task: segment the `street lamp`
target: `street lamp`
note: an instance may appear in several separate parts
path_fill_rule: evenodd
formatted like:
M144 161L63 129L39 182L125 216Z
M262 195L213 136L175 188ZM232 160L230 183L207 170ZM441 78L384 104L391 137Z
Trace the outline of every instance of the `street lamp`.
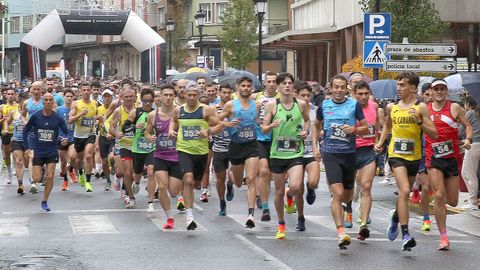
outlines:
M172 34L174 30L175 26L175 23L170 17L167 21L166 25L166 29L169 37L169 68L171 71L172 67Z
M200 39L199 43L200 42L199 46L200 48L200 55L203 56L203 35L202 30L203 32L203 27L205 24L206 13L201 9L196 13L195 17L196 24L199 30Z
M267 6L267 0L254 0L255 8L255 12L258 17L258 24L259 22L258 29L258 77L260 82L262 82L262 24L264 16L266 12Z

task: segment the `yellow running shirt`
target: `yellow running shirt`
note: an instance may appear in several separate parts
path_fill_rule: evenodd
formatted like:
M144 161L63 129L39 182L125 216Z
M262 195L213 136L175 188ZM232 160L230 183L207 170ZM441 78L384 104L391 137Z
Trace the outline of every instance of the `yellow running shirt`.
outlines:
M392 137L388 149L388 155L392 158L401 158L410 161L420 160L422 156L422 147L421 143L422 133L421 127L417 123L414 117L408 112L412 108L418 111L419 107L417 102L412 107L405 109L400 108L398 104L393 105L390 115L392 122Z
M86 103L82 100L78 100L76 107L76 111L77 115L81 113L84 109L88 110L87 114L77 119L75 123L74 138L87 138L95 133L94 131L97 113L97 103L91 99L90 102Z

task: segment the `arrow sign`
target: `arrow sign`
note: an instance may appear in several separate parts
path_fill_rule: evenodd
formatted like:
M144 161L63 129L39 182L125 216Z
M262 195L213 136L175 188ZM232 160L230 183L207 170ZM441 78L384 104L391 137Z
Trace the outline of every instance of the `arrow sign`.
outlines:
M428 56L434 56L432 55L441 56L448 56L452 57L457 55L457 48L456 44L444 44L424 43L426 44L420 43L412 43L410 44L387 44L385 48L385 53L392 55L405 55Z
M456 61L446 61L448 60L442 61L443 60L435 61L419 61L399 60L394 61L386 61L384 66L384 70L387 71L401 72L403 71L426 72L443 72L454 73L457 69L457 65Z

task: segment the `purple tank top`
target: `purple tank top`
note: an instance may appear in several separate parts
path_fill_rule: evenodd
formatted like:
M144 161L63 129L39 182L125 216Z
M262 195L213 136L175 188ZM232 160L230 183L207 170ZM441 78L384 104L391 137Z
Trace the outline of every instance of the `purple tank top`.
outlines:
M170 120L161 120L158 114L158 109L156 109L155 120L155 132L157 136L156 149L154 153L154 157L160 159L171 161L178 161L178 153L176 149L176 140L169 137L168 133L169 129Z

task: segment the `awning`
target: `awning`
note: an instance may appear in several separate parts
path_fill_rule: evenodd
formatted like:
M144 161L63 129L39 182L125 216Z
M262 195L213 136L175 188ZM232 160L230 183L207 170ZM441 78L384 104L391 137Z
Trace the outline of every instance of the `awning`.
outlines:
M326 27L322 28L309 29L297 30L289 30L273 36L263 39L262 43L265 49L280 49L291 50L304 48L329 41L340 39L340 33L336 31L338 31L337 27Z

